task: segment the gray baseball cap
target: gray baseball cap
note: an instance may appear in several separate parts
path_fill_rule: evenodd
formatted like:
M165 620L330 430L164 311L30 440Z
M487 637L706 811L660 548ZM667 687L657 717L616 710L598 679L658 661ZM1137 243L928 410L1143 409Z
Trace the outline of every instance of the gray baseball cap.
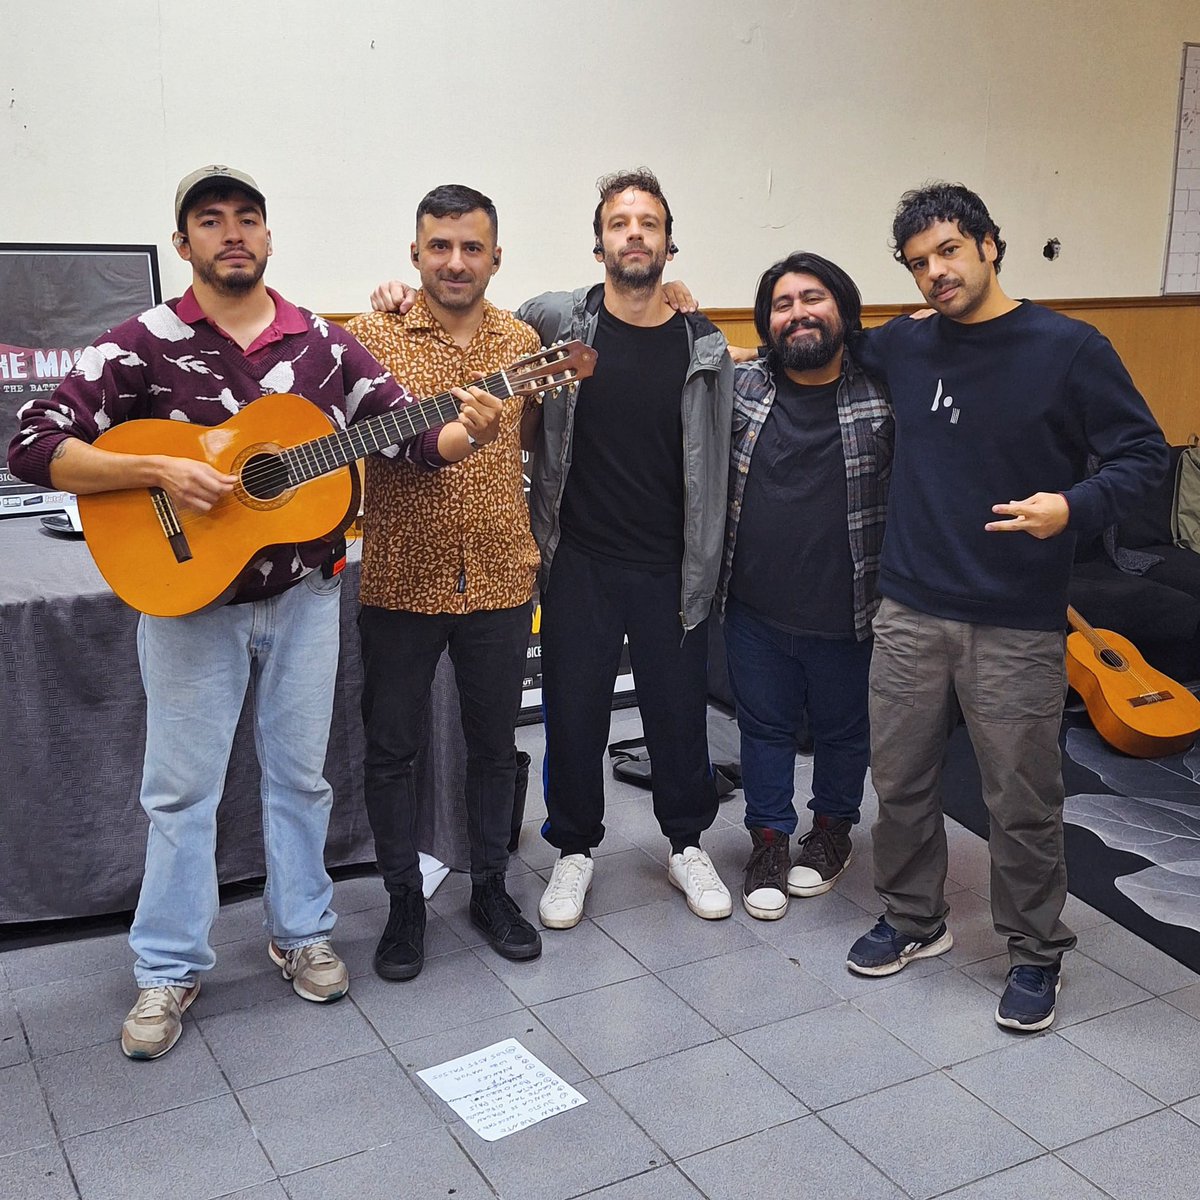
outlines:
M198 169L185 176L178 185L175 198L175 213L177 228L184 230L183 217L192 194L203 188L217 186L236 187L248 194L260 204L265 218L266 212L265 197L255 181L248 173L222 164L213 164Z

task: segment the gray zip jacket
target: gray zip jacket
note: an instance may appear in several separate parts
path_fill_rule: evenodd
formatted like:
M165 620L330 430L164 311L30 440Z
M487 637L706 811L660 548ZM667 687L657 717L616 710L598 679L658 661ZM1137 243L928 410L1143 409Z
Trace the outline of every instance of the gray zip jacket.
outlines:
M723 334L701 314L686 314L691 359L681 397L684 452L685 518L680 619L685 630L694 628L708 616L720 572L726 515L733 398L733 366ZM560 510L572 456L571 452L577 387L552 394L544 401L540 436L531 467L531 525L541 553L539 585L544 591L560 536ZM557 341L578 339L592 345L603 295L603 283L571 292L547 292L524 303L515 315L535 328L545 346Z

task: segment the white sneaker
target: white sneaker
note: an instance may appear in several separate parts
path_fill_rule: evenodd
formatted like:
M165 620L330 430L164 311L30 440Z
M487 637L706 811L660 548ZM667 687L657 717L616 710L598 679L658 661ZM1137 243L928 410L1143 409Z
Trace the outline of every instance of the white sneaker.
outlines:
M582 918L585 898L593 877L594 863L591 857L581 854L571 854L559 858L554 865L551 877L539 904L539 918L544 927L552 929L570 929L577 925Z
M680 854L672 854L669 859L669 881L684 893L690 910L701 918L712 920L730 917L732 910L731 894L720 878L707 853L695 846L689 846Z

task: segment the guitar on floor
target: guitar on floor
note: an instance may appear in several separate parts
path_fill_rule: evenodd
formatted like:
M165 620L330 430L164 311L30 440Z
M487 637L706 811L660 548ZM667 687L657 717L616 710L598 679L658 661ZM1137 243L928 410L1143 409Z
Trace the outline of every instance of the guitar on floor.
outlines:
M356 460L456 418L460 407L449 392L338 429L327 415L303 397L287 393L262 396L219 425L206 426L161 419L137 419L113 426L94 441L96 446L119 453L172 455L208 462L219 471L239 478L232 492L206 513L179 511L162 488L125 489L78 496L78 507L87 544L103 577L118 596L136 610L155 616L181 616L220 604L231 595L241 572L269 547L339 537L359 512L360 488ZM597 352L578 340L541 350L472 383L498 399L543 393L590 377Z
M1113 631L1094 628L1070 605L1066 613L1072 630L1067 639L1066 662L1069 683L1083 699L1096 732L1113 747L1133 757L1149 758L1179 753L1191 746L1200 730L1200 699L1174 680L1149 666L1130 641Z

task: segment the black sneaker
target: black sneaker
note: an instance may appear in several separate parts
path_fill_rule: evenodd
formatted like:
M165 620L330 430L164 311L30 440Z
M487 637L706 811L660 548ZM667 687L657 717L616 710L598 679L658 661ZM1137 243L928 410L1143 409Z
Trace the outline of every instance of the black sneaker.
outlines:
M787 878L790 895L809 897L827 893L850 863L852 857L850 832L853 826L850 820L835 820L817 813L814 817L812 829L800 839L798 857Z
M379 976L387 980L400 981L415 978L423 968L424 954L423 946L426 921L425 901L421 889L416 887L405 887L390 896L390 912L383 934L377 946L374 958L374 969Z
M1045 967L1022 965L1011 968L1008 974L1006 986L995 1015L996 1023L1002 1027L1028 1032L1038 1031L1049 1027L1054 1020L1056 997L1061 984L1059 967Z
M938 956L949 950L953 944L953 939L944 922L933 934L925 938L916 937L902 933L891 926L884 917L880 917L873 929L858 939L849 950L847 965L853 972L868 976L885 976L898 972L915 959Z
M473 884L470 905L470 919L473 925L483 932L492 948L503 957L517 962L538 958L542 951L540 935L521 913L517 903L507 894L504 874L496 873L488 876L483 884Z
M788 904L789 836L772 828L750 828L753 848L745 869L742 897L743 906L751 916L763 920L774 920L785 916Z

